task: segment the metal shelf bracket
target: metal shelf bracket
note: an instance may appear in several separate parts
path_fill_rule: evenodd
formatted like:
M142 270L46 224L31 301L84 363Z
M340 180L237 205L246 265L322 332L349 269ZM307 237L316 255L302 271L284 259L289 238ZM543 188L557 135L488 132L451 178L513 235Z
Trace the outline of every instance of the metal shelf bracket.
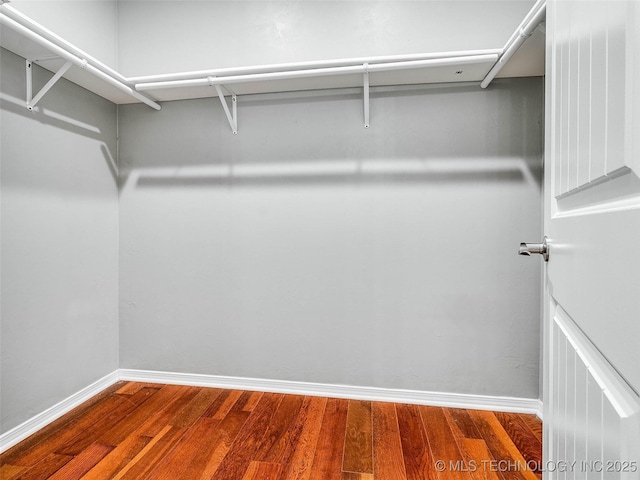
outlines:
M33 60L26 60L26 106L29 111L33 111L33 109L36 105L67 71L72 66L72 62L67 61L60 69L42 88L33 98Z
M228 106L223 93L220 84L213 84L213 77L208 77L210 86L214 86L223 108L228 121L231 127L233 134L237 135L238 131L237 124L237 99L235 94L231 94L231 112Z
M369 101L369 92L370 88L369 77L369 64L364 62L363 85L363 92L364 114L364 128L370 128Z

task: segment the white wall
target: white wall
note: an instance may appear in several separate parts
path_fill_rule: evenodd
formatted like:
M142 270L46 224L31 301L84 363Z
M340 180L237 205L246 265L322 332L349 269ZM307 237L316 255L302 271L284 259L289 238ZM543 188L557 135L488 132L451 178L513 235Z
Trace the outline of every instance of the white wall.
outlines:
M118 273L118 211L117 172L115 164L116 106L64 80L55 85L32 113L24 105L25 72L24 59L1 49L0 104L0 154L1 196L0 275L2 282L1 327L1 418L0 431L5 432L118 368ZM34 71L34 89L39 89L51 75L37 67Z
M404 0L368 1L299 1L254 0L250 1L160 1L118 0L119 49L119 69L127 76L154 74L205 69L339 58L493 48L502 48L535 0L487 1L462 0L453 2L449 0L411 1Z
M120 331L121 367L386 387L537 398L541 263L515 255L520 240L541 238L540 191L542 130L542 80L498 80L488 91L474 85L447 85L377 90L372 95L372 128L363 129L361 90L240 97L239 102L239 135L233 136L217 99L167 102L159 113L139 105L120 106L121 188Z

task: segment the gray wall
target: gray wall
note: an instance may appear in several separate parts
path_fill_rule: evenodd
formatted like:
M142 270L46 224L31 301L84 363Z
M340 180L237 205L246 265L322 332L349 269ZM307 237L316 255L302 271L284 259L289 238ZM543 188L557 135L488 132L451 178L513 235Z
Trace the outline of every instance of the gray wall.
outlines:
M0 120L1 230L0 241L2 293L1 312L1 432L6 431L118 368L118 209L117 172L115 164L116 106L64 80L60 81L44 98L34 113L24 107L25 83L25 60L1 49L0 62L1 115ZM36 68L34 74L34 91L40 88L51 74Z
M239 134L233 137L217 99L167 102L159 113L139 104L119 107L121 176L120 221L120 367L411 389L538 398L540 263L515 255L519 241L541 237L542 79L497 80L488 91L473 85L448 85L374 90L370 130L363 129L361 91L335 91L300 94L274 94L239 98Z

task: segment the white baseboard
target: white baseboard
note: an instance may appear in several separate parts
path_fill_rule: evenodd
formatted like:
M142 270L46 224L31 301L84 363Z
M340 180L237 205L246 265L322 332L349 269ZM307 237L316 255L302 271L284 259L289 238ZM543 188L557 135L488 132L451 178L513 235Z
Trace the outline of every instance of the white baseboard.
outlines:
M542 403L539 399L465 394L370 387L290 381L209 375L126 369L119 369L120 379L130 381L200 386L283 393L390 402L429 405L456 408L462 408L534 414L542 419Z
M169 372L128 369L119 369L109 374L0 436L0 453L10 448L71 410L120 380L142 382L198 386L304 395L428 405L436 406L534 414L542 419L542 402L537 399L410 390L291 381Z
M91 398L110 386L119 381L119 373L117 370L105 376L40 413L1 435L0 436L0 453L5 451L55 420Z

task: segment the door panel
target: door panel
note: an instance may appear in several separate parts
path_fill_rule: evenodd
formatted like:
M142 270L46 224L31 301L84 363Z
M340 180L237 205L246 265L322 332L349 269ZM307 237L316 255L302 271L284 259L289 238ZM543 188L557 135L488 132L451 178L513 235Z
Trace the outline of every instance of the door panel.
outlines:
M565 461L568 467L565 472L556 472L560 478L601 478L620 478L635 479L640 478L640 430L638 426L640 419L640 399L630 386L613 368L561 307L554 304L550 332L550 341L554 364L549 381L551 385L549 402L554 406L545 422L553 422L553 432L552 445L547 445L548 456L545 461L548 469L560 468Z
M632 210L559 218L558 223L548 235L551 240L550 259L547 272L552 296L574 318L581 328L628 382L637 389L640 385L640 267L638 259L640 252L635 250L640 247L640 235L628 235L623 225L640 224L638 210Z
M554 71L553 90L555 94L554 131L556 154L555 196L560 196L605 180L611 175L616 176L638 168L637 158L625 151L627 139L631 132L629 123L634 109L628 102L637 88L632 82L638 79L633 67L633 47L637 42L637 6L631 1L555 1L549 6L548 17L555 16L553 20L560 28L548 34Z
M590 6L589 27L590 36L589 40L590 46L590 73L589 77L590 81L589 87L590 97L589 107L590 109L588 141L583 142L589 147L589 181L594 182L605 174L605 150L607 83L606 59L607 55L607 24L602 20L606 18L607 2L591 2Z
M545 152L545 232L550 240L550 257L545 276L547 308L544 351L545 453L548 460L622 462L637 462L635 471L620 471L621 465L614 464L611 471L546 472L548 478L640 478L640 352L640 1L576 1L550 0L547 5L546 143Z

